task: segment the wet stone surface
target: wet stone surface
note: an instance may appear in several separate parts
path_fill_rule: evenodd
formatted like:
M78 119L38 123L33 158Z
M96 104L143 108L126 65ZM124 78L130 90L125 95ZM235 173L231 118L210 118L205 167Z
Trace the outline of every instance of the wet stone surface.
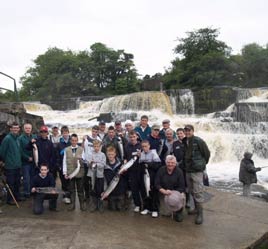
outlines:
M142 216L131 211L119 212L114 212L106 210L103 214L99 213L81 212L77 204L77 211L71 212L66 211L68 206L59 201L59 212L51 212L46 208L45 213L39 217L32 214L31 205L31 200L21 203L21 208L6 206L1 207L4 212L0 217L0 249L17 248L44 248L71 249L94 248L123 249L128 248L146 249L151 248L158 249L181 248L190 249L195 248L214 249L245 248L261 237L266 232L268 232L268 204L265 202L249 199L229 193L220 192L209 187L207 195L207 201L204 206L204 224L199 226L195 225L193 216L189 216L185 213L184 220L182 223L178 223L167 217L161 217L154 219L150 215Z

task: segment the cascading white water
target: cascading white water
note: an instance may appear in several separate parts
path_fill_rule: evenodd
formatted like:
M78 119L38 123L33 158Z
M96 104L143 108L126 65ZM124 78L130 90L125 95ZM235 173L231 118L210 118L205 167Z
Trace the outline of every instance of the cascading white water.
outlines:
M192 110L183 114L177 115L174 106L178 102L172 102L173 97L169 97L163 93L149 92L118 96L104 99L100 101L80 102L79 109L68 111L56 111L50 110L45 106L38 104L25 105L26 109L31 113L43 116L46 123L51 126L56 124L60 126L69 125L71 132L76 132L81 136L90 132L90 127L97 123L97 120L87 121L88 119L99 115L100 112L133 112L137 113L137 122L141 115L145 114L149 116L150 125L157 123L161 125L161 121L167 118L171 120L171 127L175 129L189 123L194 125L196 131L195 133L206 141L211 151L211 159L208 165L208 171L212 183L220 182L234 182L238 183L238 177L239 165L245 151L250 151L254 152L254 159L257 166L263 166L268 165L268 135L267 137L268 126L268 122L257 122L253 123L241 122L233 122L231 115L234 111L235 105L232 105L218 116L215 113L201 116L193 115L194 108L192 108L193 104L193 96L189 90L185 90L183 95L183 91L179 92L179 97L185 104L184 108ZM250 89L252 90L243 90L239 97L240 101L245 103L253 100L263 102L267 101L268 90ZM257 174L262 182L262 186L268 185L268 167ZM249 100L244 98L249 96ZM172 108L174 113L172 116ZM184 101L182 96L185 96Z

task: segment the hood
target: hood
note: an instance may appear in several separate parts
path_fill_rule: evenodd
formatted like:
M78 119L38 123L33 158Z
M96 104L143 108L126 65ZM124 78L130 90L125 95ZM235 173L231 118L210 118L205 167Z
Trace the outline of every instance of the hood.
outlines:
M244 154L244 158L247 159L251 159L253 155L253 153L249 152L245 152Z

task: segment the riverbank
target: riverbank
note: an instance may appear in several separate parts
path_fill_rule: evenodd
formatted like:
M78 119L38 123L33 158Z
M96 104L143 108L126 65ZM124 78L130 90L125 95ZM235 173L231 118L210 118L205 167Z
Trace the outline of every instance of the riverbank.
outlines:
M268 203L254 200L235 195L231 193L221 192L213 188L208 188L207 192L208 199L204 206L204 214L205 220L203 225L198 226L193 223L194 217L185 214L185 219L181 224L173 221L169 218L161 217L155 220L149 216L144 216L135 214L131 211L121 212L112 212L107 210L102 214L76 211L72 212L67 212L67 206L59 201L59 206L60 212L49 212L47 209L43 216L36 216L31 213L31 201L21 203L21 208L6 206L2 208L4 212L0 217L0 237L1 243L0 248L50 248L64 249L68 248L77 249L84 248L137 249L146 249L150 248L159 249L179 248L192 249L230 249L247 248L268 232Z

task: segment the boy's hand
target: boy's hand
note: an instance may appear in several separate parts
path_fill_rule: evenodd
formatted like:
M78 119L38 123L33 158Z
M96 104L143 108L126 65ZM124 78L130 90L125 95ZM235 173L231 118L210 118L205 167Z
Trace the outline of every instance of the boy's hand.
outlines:
M67 181L69 179L68 175L64 175L64 177Z
M34 186L31 191L32 193L36 192L36 188Z

